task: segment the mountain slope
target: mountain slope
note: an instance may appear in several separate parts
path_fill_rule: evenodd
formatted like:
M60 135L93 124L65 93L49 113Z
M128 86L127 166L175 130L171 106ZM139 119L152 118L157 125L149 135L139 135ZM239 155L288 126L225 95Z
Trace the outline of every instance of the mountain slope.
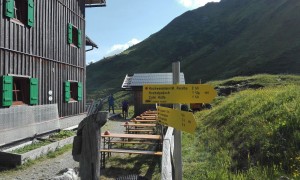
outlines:
M205 6L192 11L189 11L176 18L160 31L152 35L142 42L130 48L124 52L118 55L104 59L87 67L87 89L89 93L98 89L113 88L119 88L125 75L129 73L154 72L170 72L172 61L181 61L181 69L185 74L186 79L188 83L192 83L202 78L202 82L210 80L227 78L239 75L250 75L260 73L299 73L300 67L300 23L300 1L288 0L223 0L219 3L210 3Z

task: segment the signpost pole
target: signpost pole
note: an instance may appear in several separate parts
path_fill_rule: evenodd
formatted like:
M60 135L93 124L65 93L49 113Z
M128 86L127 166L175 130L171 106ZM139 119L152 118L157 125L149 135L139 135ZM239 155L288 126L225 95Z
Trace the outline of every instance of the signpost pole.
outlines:
M179 130L174 129L174 156L175 176L175 180L182 180L182 163L181 138L181 131ZM178 61L172 63L173 80L173 84L179 84L180 82L180 62ZM174 109L180 110L180 104L174 104Z

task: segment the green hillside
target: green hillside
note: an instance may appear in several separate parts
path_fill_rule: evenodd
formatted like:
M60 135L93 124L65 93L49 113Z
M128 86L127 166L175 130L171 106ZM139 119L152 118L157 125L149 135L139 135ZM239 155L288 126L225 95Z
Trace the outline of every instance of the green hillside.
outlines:
M283 73L292 73L296 74L300 72L300 22L300 1L288 0L223 0L219 3L210 3L205 6L192 11L189 11L176 18L165 27L142 42L130 48L121 54L107 58L87 66L87 88L88 94L96 90L110 88L119 89L126 74L146 72L171 72L171 62L181 60L181 69L185 74L186 79L188 83L194 83L200 79L204 82L210 80L223 79L241 75L251 75L259 73L268 73L272 74Z
M255 90L250 89L234 93L227 97L219 97L214 101L212 109L199 112L195 114L197 125L196 134L190 134L184 133L183 138L183 143L184 179L209 179L222 180L233 179L244 180L242 179L270 180L279 179L281 176L296 179L300 179L300 90L300 76L280 76L261 75L249 77L241 77L230 79L220 82L209 82L218 86L243 82L247 82L259 84L263 87Z

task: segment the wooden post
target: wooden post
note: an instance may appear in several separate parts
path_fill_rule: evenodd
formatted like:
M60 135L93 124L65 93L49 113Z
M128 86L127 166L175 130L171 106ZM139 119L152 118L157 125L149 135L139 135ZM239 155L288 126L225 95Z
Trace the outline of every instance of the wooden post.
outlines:
M175 175L175 180L182 180L182 166L181 141L181 131L174 129L174 157ZM175 62L173 63L172 64L173 80L173 84L179 84L180 82L180 62ZM180 110L180 104L174 104L174 109Z
M72 152L74 160L79 160L79 174L81 179L96 180L100 179L100 159L101 153L100 155L101 137L101 132L100 128L106 123L108 116L108 111L101 111L91 115L82 120L78 127L77 136L77 144L73 142L73 152Z

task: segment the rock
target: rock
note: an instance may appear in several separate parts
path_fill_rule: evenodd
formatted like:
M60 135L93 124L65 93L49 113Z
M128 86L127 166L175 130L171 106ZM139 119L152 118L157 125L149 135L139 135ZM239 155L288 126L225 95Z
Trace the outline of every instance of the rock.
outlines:
M63 175L57 176L51 179L52 180L78 180L78 176L77 172L73 169L72 168L68 168L64 170L67 171L62 174Z

